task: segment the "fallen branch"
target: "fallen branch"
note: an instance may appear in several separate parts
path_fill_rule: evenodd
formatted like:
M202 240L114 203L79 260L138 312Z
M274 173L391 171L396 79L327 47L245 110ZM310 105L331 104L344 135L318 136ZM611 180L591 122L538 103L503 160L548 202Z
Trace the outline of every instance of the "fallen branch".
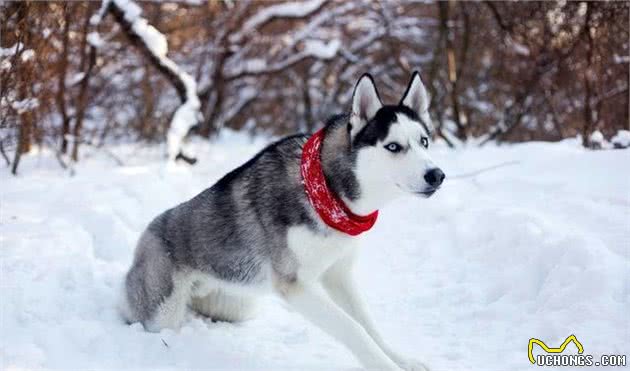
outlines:
M508 166L515 165L520 163L519 161L513 160L514 161L510 161L498 164L488 167L465 173L453 176L449 176L448 179L460 179L474 177L482 173Z
M8 167L9 166L11 165L11 162L9 158L5 152L4 148L3 141L4 140L0 139L0 154L4 159Z
M87 139L83 140L73 135L69 134L64 137L69 143L73 143L74 145L78 146L79 144L88 146L98 150L102 150L105 154L112 158L118 166L125 166L124 162L110 150L106 147L100 144L95 141Z

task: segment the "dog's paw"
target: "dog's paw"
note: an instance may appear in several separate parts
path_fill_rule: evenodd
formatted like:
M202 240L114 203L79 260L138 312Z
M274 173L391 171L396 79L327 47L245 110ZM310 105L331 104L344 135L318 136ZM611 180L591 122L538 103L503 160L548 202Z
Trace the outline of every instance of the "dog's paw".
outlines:
M400 358L397 359L397 363L400 368L406 371L430 371L430 370L426 365L421 362L414 359L400 357Z

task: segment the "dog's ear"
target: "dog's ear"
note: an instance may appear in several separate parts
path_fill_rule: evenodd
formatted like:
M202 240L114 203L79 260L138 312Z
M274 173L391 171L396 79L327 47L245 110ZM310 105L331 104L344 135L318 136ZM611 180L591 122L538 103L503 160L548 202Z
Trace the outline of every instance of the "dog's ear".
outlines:
M375 86L372 76L366 73L358 81L354 89L352 100L352 109L349 130L351 137L354 137L376 114L378 110L383 106Z
M418 116L422 117L428 110L429 101L427 92L418 72L416 70L412 76L411 80L399 104L407 107L413 110Z

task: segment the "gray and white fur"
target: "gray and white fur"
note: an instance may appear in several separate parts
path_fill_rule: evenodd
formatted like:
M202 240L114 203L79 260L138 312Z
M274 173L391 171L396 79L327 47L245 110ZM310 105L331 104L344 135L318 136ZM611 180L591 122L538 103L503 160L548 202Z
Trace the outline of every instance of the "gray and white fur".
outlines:
M308 135L294 135L272 144L197 196L157 216L140 237L132 266L126 276L122 306L123 315L128 322L141 322L148 331L181 327L187 306L216 320L239 321L249 318L254 314L256 297L275 292L306 318L343 343L366 368L394 370L426 370L421 363L401 356L388 347L375 328L352 277L352 269L357 251L357 239L329 227L323 223L308 201L300 174L301 152ZM382 105L371 76L365 74L355 86L351 111L347 114L335 116L326 124L321 156L323 170L328 186L357 214L367 214L405 193L429 197L439 188L445 175L433 164L428 154L431 125L426 91L418 74L414 73L408 88L398 105Z

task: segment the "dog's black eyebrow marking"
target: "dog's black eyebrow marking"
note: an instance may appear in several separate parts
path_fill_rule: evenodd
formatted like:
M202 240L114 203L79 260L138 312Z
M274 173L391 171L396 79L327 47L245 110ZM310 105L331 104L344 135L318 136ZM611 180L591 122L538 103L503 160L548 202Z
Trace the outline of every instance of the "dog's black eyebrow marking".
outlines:
M424 130L426 135L430 137L432 133L425 121L414 111L409 109L409 111L411 111L412 116L411 114L410 116L408 112L402 112L408 115L410 119L414 120L420 123ZM402 106L406 109L408 107Z
M419 120L418 120L424 129L427 137L431 137L432 136L432 132L431 131L423 120L419 117L418 116Z
M384 140L389 132L390 127L396 120L397 106L389 106L387 105L380 108L377 112L374 118L371 119L356 135L354 139L354 145L358 148L368 145L374 146L378 141Z
M427 136L431 136L431 130L429 130L428 126L420 116L413 110L408 107L403 105L399 105L397 108L398 111L406 115L412 120L419 122L425 131L427 135Z
M415 111L410 108L403 105L385 105L378 110L374 118L371 119L356 135L354 139L353 145L357 148L367 145L375 145L379 141L384 140L389 132L390 126L396 122L396 115L400 114L404 115L413 121L420 123L428 138L431 136L431 132L428 128L428 126L419 116Z

